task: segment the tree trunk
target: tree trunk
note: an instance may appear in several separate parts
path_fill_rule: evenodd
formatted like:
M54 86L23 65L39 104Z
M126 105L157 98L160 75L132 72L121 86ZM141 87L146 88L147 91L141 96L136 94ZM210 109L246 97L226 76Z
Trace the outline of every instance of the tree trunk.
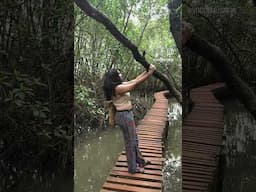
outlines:
M219 47L217 47L196 35L197 34L192 34L191 38L189 40L186 45L189 48L193 51L202 56L212 63L223 79L228 87L237 97L244 105L256 120L256 96L255 94L246 83L242 81L242 80L237 74L233 68L232 65L227 57Z
M109 32L121 43L127 48L130 49L136 61L140 63L146 68L148 68L150 64L146 61L145 57L140 54L137 47L119 31L116 27L107 17L92 6L91 6L87 0L75 0L76 4L89 16L104 25ZM179 103L182 103L182 97L180 92L176 89L171 81L158 71L155 71L153 75L164 83L170 92L176 98Z
M171 32L176 43L176 45L180 53L181 55L182 53L182 46L181 42L182 40L181 21L182 17L181 12L182 0L169 0L168 7L170 12L169 14L170 32Z

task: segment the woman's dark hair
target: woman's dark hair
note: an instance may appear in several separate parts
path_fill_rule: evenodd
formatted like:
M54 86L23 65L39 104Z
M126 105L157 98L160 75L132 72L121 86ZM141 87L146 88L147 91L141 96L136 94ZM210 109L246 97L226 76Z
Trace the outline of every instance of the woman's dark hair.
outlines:
M104 82L103 89L106 100L112 100L112 97L115 96L115 87L123 82L119 75L119 71L116 69L111 69L107 71L104 76Z

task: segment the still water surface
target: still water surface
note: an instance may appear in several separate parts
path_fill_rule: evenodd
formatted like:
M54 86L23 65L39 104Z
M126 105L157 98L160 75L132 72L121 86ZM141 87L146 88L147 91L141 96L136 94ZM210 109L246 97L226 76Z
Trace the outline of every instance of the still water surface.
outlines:
M96 132L98 133L91 133L86 136L82 136L76 144L74 155L75 153L74 162L75 166L74 175L74 192L98 192L101 188L110 171L115 163L119 154L122 150L124 146L122 134L121 130L117 128L108 128L107 130Z

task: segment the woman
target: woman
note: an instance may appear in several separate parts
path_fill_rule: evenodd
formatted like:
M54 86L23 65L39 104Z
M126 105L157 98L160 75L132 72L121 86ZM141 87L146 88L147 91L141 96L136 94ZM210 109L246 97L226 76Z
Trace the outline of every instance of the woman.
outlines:
M134 118L132 110L132 104L130 98L130 92L134 89L140 84L150 77L156 69L154 65L150 65L149 70L144 72L139 75L134 79L130 81L125 82L121 74L118 70L114 69L110 69L105 75L104 84L103 88L106 99L109 103L112 103L116 111L115 119L117 124L121 127L123 133L125 145L126 154L128 166L128 172L132 173L132 174L140 172L144 172L144 166L151 163L144 159L139 149L138 144L138 140Z

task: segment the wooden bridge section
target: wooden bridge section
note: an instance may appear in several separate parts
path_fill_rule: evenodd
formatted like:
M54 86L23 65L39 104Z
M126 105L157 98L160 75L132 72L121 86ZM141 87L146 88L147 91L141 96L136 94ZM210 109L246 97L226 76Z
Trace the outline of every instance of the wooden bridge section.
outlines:
M191 98L195 105L192 111L184 121L182 131L182 184L183 192L204 192L208 191L214 185L213 181L216 174L218 170L218 166L220 150L222 145L222 140L224 124L224 109L223 105L218 102L214 95L212 91L217 88L221 88L225 85L221 83L216 83L218 84L213 84L196 88L191 91Z
M151 161L151 164L146 166L144 173L140 173L132 174L128 173L128 169L126 159L125 151L122 152L117 161L115 165L111 171L102 188L101 192L158 192L162 191L162 165L164 160L163 157L163 143L162 138L166 127L168 108L168 100L165 96L166 91L155 93L155 102L152 107L150 111L148 111L144 118L137 127L137 132L139 139L139 146L143 156L147 159Z

